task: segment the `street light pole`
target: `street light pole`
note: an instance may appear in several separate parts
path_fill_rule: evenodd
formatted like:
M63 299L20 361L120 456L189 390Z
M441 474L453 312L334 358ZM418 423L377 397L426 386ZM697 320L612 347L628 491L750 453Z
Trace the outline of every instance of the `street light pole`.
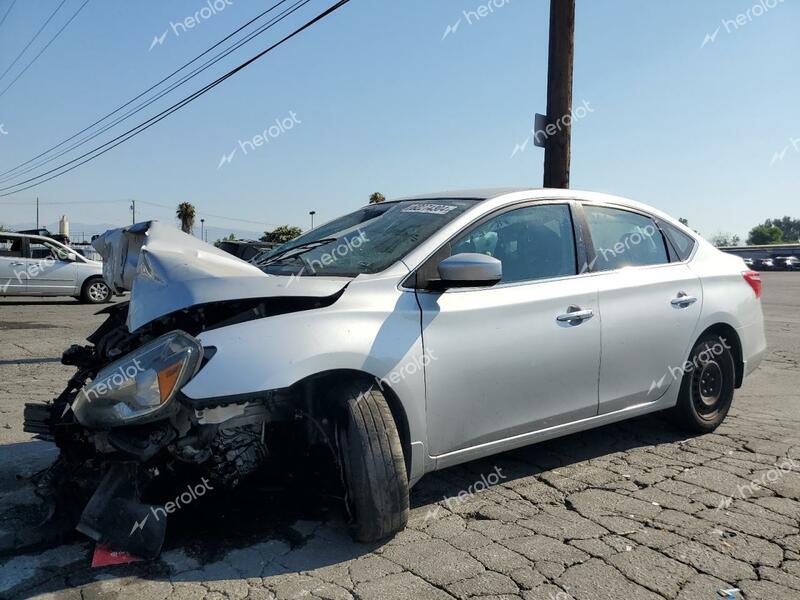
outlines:
M201 218L201 240L205 242L204 224L205 219L203 218Z
M575 0L551 0L550 9L547 93L547 117L548 125L558 125L554 134L547 137L545 144L544 173L543 182L544 188L569 188L571 141L572 101L575 11Z
M316 213L316 211L312 211L314 210L308 212L311 218L311 229L315 228L314 227L314 216Z

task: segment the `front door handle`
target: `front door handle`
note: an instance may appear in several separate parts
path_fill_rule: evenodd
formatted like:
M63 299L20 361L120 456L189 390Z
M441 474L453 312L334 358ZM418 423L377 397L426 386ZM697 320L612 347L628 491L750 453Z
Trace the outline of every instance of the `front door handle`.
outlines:
M23 266L26 264L23 262L14 262L10 263L10 266Z
M678 308L685 308L696 302L697 298L693 296L690 296L684 292L680 291L677 296L671 300L671 306Z
M592 309L583 309L574 305L568 306L567 312L556 317L557 321L577 324L592 317L594 313Z

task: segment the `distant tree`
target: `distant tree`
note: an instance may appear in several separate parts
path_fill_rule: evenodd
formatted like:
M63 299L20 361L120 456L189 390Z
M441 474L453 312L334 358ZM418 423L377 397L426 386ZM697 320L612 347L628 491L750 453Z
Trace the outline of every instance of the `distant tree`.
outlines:
M265 232L260 241L279 243L284 243L302 234L302 231L299 227L287 225L282 225L270 232Z
M678 219L680 223L684 225L685 226L689 227L689 223L688 219L682 217Z
M0 232L2 232L11 231L7 228L1 224L0 225Z
M196 215L195 207L190 202L181 202L178 206L176 212L176 216L180 222L182 231L188 234L192 234Z
M781 229L774 225L769 226L765 225L759 225L750 230L747 243L754 245L776 244L783 242L783 235Z
M789 243L794 243L800 241L800 219L794 219L788 216L785 216L779 219L767 219L763 224L763 226L768 227L776 226L782 231L782 241Z
M218 239L214 242L214 246L219 247L220 247L223 242L226 241L232 241L236 239L236 236L232 233L231 233L226 237L224 237L220 239Z
M723 247L736 246L740 244L741 240L738 235L725 232L718 232L711 237L710 241L714 246L719 247Z
M386 199L384 195L378 192L374 192L376 193L371 194L369 199L369 203L371 204L375 204L380 203L385 201Z

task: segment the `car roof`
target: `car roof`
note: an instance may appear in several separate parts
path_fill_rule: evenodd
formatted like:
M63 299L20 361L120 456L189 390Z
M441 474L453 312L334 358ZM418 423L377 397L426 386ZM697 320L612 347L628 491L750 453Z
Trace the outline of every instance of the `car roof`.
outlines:
M499 198L503 196L520 194L529 196L533 200L540 199L544 200L556 198L575 199L592 202L609 203L624 206L649 213L655 216L671 218L654 207L626 198L610 194L573 189L522 187L498 187L461 190L453 190L434 193L429 193L399 198L392 198L390 202L441 199L471 199L484 201Z

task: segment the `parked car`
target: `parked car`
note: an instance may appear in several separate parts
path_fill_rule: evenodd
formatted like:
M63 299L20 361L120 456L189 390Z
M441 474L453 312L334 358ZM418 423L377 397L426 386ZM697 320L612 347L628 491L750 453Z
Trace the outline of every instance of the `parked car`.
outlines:
M4 232L0 232L0 296L73 296L86 303L101 303L109 301L112 295L111 289L102 278L102 263L86 259L67 246L49 238L37 235Z
M800 270L800 258L793 256L789 256L785 257L776 257L773 261L774 267L778 270L791 271L795 271Z
M90 245L71 245L72 250L89 260L97 262L102 262L102 256Z
M752 268L754 262L752 258L748 257L744 257L743 260L746 266Z
M753 261L752 268L757 271L771 271L776 270L774 262L772 258L754 258Z
M224 240L219 243L219 248L243 260L248 261L264 251L268 251L278 245L274 243L251 240Z
M232 485L257 471L268 456L279 461L324 450L340 476L356 540L377 541L405 527L409 511L409 489L427 473L522 446L662 410L689 432L712 432L723 421L744 378L756 368L766 350L759 274L747 269L741 258L723 253L676 220L645 205L610 195L542 189L451 192L373 204L308 232L251 265L155 221L107 232L94 243L105 259L107 282L116 290L133 290L129 302L109 307L107 321L90 338L91 346L70 348L63 360L80 368L54 404L27 406L25 430L55 441L63 451L58 468L63 477L92 463L108 469L80 517L78 529L98 541L141 556L156 556L164 536L166 513L144 503L138 491L188 465L215 487Z

